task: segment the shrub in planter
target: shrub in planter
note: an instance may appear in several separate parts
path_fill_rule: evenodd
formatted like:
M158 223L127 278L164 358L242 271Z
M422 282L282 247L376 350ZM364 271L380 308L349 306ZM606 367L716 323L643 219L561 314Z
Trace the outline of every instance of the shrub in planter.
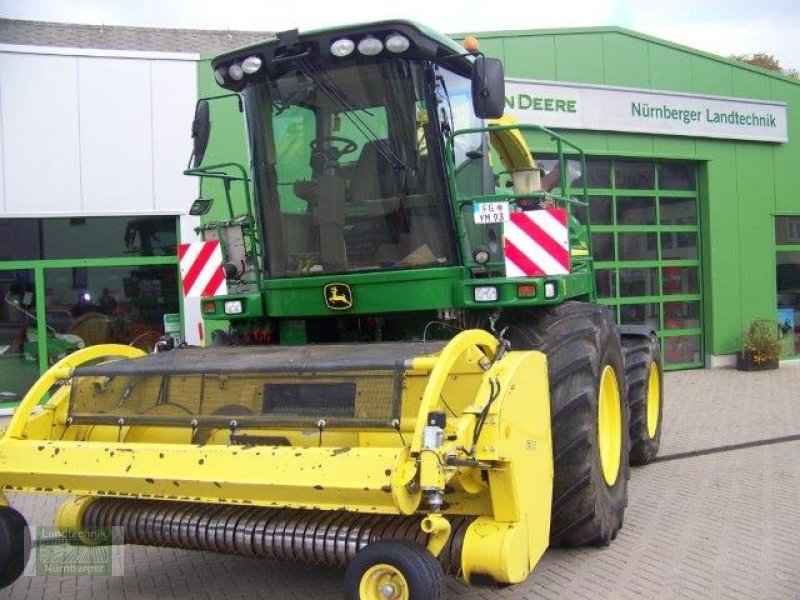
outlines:
M747 371L777 369L779 363L779 359L782 349L782 345L779 338L777 325L775 321L762 319L751 323L744 337L743 350L737 354L737 369Z

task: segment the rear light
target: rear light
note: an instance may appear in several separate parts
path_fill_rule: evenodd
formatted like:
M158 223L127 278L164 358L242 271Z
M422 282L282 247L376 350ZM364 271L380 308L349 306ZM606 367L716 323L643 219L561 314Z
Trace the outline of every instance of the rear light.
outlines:
M210 313L212 314L216 312L216 305L214 301L204 301L202 307L202 312L207 314Z
M521 284L517 286L517 296L520 298L534 298L536 295L536 288L535 284Z

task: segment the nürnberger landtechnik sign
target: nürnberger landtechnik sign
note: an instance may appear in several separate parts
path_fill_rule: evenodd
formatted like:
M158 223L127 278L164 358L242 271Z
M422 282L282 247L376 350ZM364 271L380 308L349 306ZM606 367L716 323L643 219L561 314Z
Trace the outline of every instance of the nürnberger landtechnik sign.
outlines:
M506 82L506 112L514 116L519 123L531 123L553 128L612 131L773 142L788 142L786 104L779 102L595 85L508 78Z

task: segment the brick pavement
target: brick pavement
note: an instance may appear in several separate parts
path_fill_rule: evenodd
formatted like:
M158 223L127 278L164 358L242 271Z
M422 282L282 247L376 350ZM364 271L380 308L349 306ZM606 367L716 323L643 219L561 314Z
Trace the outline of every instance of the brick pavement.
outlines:
M503 589L468 587L455 580L448 580L449 597L470 600L548 598L709 598L800 598L800 440L656 463L632 471L625 525L615 542L605 549L549 550L526 583ZM325 599L340 598L341 571L179 550L132 546L125 549L125 576L89 578L25 577L0 593L0 599L82 598L214 598ZM800 434L800 363L789 364L772 373L741 373L726 369L682 372L666 374L667 392L662 455ZM33 524L51 524L59 498L16 494L9 497Z

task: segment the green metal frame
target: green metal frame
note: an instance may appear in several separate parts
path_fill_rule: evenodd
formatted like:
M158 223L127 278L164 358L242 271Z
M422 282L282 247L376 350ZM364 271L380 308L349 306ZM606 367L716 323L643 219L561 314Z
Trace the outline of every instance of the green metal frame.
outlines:
M229 219L224 221L213 221L198 227L197 231L215 229L218 235L218 239L222 240L220 233L221 228L231 224L237 217L234 210L231 194L231 182L240 182L244 191L245 215L245 220L238 221L243 227L246 236L249 255L257 258L253 261L256 275L254 280L242 280L241 283L255 285L257 290L261 290L263 281L262 274L262 266L258 258L262 254L260 245L258 225L255 216L250 187L250 179L245 168L238 162L229 161L185 170L183 174L189 176L195 176L200 178L202 191L202 183L205 178L222 180ZM233 176L225 170L232 169L238 173Z
M45 289L45 270L54 269L90 267L150 266L157 265L173 265L177 268L178 262L176 256L142 257L143 256L131 257L97 258L54 259L10 261L0 261L0 271L32 270L34 274L34 287L37 292ZM38 344L39 366L40 376L48 369L47 355L47 344L45 319L36 319ZM35 293L36 315L46 314L46 299L44 293ZM4 402L0 404L0 410L17 407L17 402ZM180 293L179 305L182 316L183 314L183 297ZM180 238L179 223L176 216L176 226L179 240Z

